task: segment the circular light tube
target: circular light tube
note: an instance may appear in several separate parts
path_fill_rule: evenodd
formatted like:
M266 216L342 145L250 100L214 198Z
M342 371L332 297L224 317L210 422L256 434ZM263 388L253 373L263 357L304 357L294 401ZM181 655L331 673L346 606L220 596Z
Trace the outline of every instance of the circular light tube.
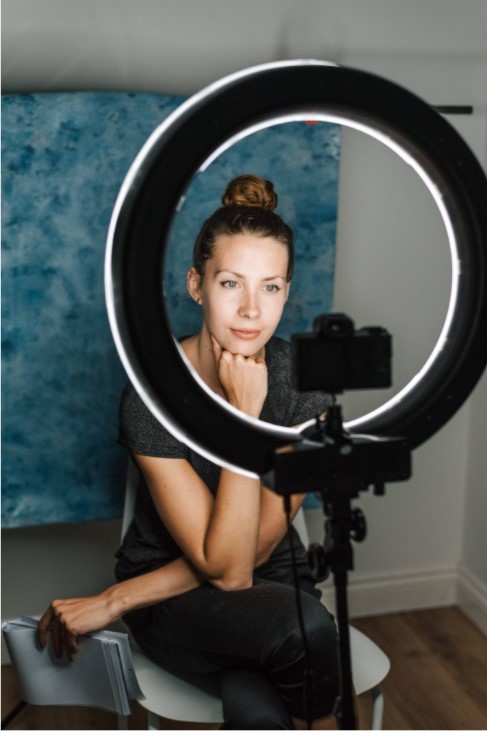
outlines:
M108 236L105 272L106 299L111 328L121 360L138 392L155 416L178 438L217 463L247 473L264 473L272 468L274 449L302 437L297 431L249 419L215 397L189 367L171 332L162 289L165 248L174 214L195 173L237 139L258 128L285 121L310 118L334 121L362 130L391 147L416 170L426 184L441 212L452 253L452 294L441 335L425 365L403 390L380 408L346 425L353 432L406 436L414 448L431 436L452 416L467 397L483 371L487 358L487 251L487 180L476 158L456 131L431 107L400 86L368 73L308 59L257 66L222 79L185 102L151 135L131 167L116 202Z

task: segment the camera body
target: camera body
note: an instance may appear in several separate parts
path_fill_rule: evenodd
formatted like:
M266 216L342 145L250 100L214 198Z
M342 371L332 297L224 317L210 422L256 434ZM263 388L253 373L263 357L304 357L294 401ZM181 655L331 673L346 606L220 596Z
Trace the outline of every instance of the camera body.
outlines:
M391 336L383 327L365 327L355 331L353 320L343 314L327 314L314 319L312 332L291 335L292 382L293 386L297 391L313 391L318 390L333 394L341 393L345 390L384 388L391 386L391 369L392 349Z

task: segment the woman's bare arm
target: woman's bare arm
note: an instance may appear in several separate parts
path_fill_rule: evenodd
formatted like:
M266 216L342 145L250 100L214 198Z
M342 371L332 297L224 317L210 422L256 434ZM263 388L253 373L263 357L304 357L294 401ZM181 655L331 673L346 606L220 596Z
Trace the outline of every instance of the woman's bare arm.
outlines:
M39 622L38 638L42 648L46 645L48 628L52 629L55 654L60 657L65 649L70 659L74 659L79 649L77 637L91 631L102 629L115 621L127 612L164 601L197 587L207 579L195 569L185 555L166 565L147 573L111 586L99 594L90 597L54 600ZM286 523L282 498L265 487L261 487L261 517L254 563L259 566L266 561L286 532ZM292 496L292 515L294 515L303 499L303 496ZM213 498L208 489L209 503L213 502Z
M261 518L259 528L258 548L256 558L255 567L263 565L270 557L274 550L284 537L287 532L287 520L284 505L283 497L263 485L261 493ZM290 517L292 521L304 501L305 494L295 494L290 497L291 508Z
M143 473L159 515L176 542L194 567L209 581L219 588L227 590L241 589L251 586L258 545L261 505L261 483L259 479L237 474L226 469L221 470L218 488L215 498L187 460L134 455ZM249 416L259 418L267 393L267 369L264 358L260 355L246 357L224 350L211 335L211 345L219 383L229 403Z
M223 469L216 500L187 461L136 456L153 496L156 506L185 555L160 569L120 583L93 597L54 601L42 617L39 627L39 642L45 646L47 629L52 623L55 646L60 653L64 645L72 658L77 653L77 636L106 626L128 611L162 601L185 592L208 579L221 589L244 588L251 585L253 568L264 563L285 534L286 523L282 499L255 479L244 477ZM252 362L250 370L242 359L230 358L226 353L221 366L226 371L225 382L232 391L234 405L258 417L267 388L263 381L262 363ZM247 393L255 394L260 381L260 398L244 403L237 400ZM302 502L302 496L291 496L292 518Z
M259 480L241 475L222 469L216 498L187 461L178 459L166 459L135 455L136 460L143 473L155 505L161 518L174 539L190 562L205 578L219 588L229 590L245 588L252 584L252 575L256 559L260 517L261 487Z
M79 649L78 637L89 632L102 629L119 619L124 613L170 599L200 585L204 580L185 557L180 557L169 564L142 575L124 581L109 587L97 595L82 598L60 599L53 601L40 620L38 627L38 639L42 648L46 646L48 629L52 629L55 654L60 658L64 648L70 659L74 659Z

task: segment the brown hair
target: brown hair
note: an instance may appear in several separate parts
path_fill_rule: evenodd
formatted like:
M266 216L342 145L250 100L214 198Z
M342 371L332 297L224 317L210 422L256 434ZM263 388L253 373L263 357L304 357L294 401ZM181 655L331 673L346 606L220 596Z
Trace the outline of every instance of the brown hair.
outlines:
M204 222L195 242L193 253L193 265L199 275L203 275L206 262L212 257L214 242L219 235L253 234L257 236L274 238L287 247L289 257L286 278L290 282L294 269L294 235L292 229L274 212L278 199L272 182L254 175L241 175L230 181L222 198L223 206L218 209Z

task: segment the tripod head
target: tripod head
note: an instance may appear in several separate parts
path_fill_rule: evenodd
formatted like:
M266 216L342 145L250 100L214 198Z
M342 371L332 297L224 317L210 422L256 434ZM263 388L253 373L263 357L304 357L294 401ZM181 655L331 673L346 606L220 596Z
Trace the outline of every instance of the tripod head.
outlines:
M341 406L335 405L329 408L325 418L317 417L315 423L304 430L305 440L277 449L274 455L274 469L265 478L265 482L281 495L319 491L325 504L338 497L353 498L372 487L376 495L384 495L385 483L406 480L411 476L411 450L407 440L399 437L381 437L348 433L343 427Z
M273 471L266 476L266 483L281 495L309 492L320 492L325 505L336 498L352 498L372 486L376 495L384 494L385 483L406 480L411 476L411 450L406 438L352 434L344 430L341 407L336 402L336 395L344 390L386 387L391 386L391 335L382 327L368 327L355 331L353 321L344 314L320 315L314 320L312 333L292 335L291 345L293 386L300 391L321 390L332 395L333 403L325 415L317 416L314 424L303 431L304 440L275 450Z

